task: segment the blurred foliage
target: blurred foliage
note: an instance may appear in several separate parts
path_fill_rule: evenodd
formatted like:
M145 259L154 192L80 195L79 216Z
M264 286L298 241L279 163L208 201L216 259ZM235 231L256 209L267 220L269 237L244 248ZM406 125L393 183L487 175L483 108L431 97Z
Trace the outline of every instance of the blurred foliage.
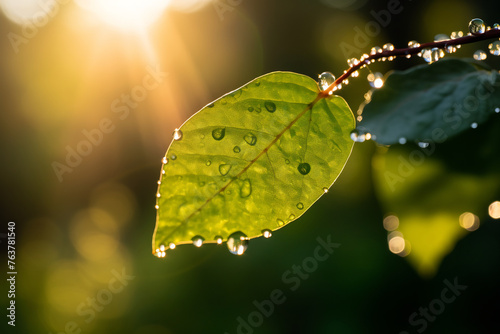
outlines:
M341 44L367 52L373 45L405 45L410 40L429 41L437 34L466 29L468 20L477 16L489 23L498 22L499 4L491 1L400 1L401 11L379 24L374 15L388 9L389 1L271 1L258 0L235 2L221 15L212 2L192 13L169 8L145 32L135 33L111 27L73 1L60 4L52 18L29 33L16 54L8 37L0 39L1 77L0 149L2 153L2 227L9 221L17 221L17 332L22 333L59 333L74 322L85 333L237 333L238 317L245 319L257 309L254 303L269 299L273 290L280 289L286 298L253 332L258 333L360 333L417 332L408 317L440 296L446 279L452 282L455 277L468 288L428 325L426 333L498 333L500 258L500 224L486 215L489 204L500 197L490 193L493 184L481 190L498 154L498 148L490 147L485 124L457 142L440 144L441 149L425 161L432 165L421 170L446 174L445 180L470 175L464 188L489 198L476 210L463 207L480 218L480 227L472 232L460 229L462 236L434 268L434 276L421 277L412 264L412 254L419 253L418 239L425 245L427 229L407 230L401 217L401 229L405 238L413 238L411 253L404 258L389 252L383 221L388 211L398 212L384 200L370 161L377 148L372 142L356 144L351 157L334 187L295 223L274 233L272 239L253 239L243 257L234 257L223 246L180 247L161 260L151 256L151 239L155 218L155 195L158 168L174 129L208 102L265 73L284 69L314 77L326 70L338 75L347 67ZM326 239L341 245L293 290L281 277L298 266L311 268L318 237ZM342 90L342 95L355 110L368 88L365 71ZM372 64L371 70L406 69L423 61L419 58ZM24 37L23 27L2 16L0 23L2 36L12 33ZM151 69L165 73L156 87L143 96L144 81L151 88ZM436 207L452 202L447 190L432 192ZM51 164L56 161L69 167L60 183ZM458 56L470 57L477 48L487 49L485 44L461 47ZM417 209L423 194L412 200L416 217L427 217L427 208ZM96 135L103 118L111 121L114 131ZM78 164L67 165L67 154L85 152ZM372 21L381 26L379 34L366 35L366 26ZM485 61L494 68L500 68L499 60L491 56ZM1 0L2 9L20 1ZM130 280L116 281L124 269ZM88 146L88 131L97 145ZM468 159L478 153L486 160Z
M357 128L364 132L369 132L377 143L388 145L399 143L403 144L407 141L420 141L422 145L428 145L428 141L440 143L451 137L472 127L475 128L486 121L495 113L500 112L500 75L497 70L493 70L481 63L457 59L443 59L429 65L425 64L414 67L405 71L390 72L382 88L371 90L363 110L363 118Z

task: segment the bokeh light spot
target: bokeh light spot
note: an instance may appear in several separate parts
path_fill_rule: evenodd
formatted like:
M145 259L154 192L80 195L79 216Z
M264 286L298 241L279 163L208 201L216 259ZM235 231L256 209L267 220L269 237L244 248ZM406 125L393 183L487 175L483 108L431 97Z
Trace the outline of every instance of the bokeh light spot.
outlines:
M500 217L500 201L496 201L492 203L491 203L489 207L489 214L491 218L495 219L499 219Z
M464 212L466 213L461 214L459 218L459 223L461 227L469 231L474 231L478 229L480 224L479 218L475 215L469 212Z

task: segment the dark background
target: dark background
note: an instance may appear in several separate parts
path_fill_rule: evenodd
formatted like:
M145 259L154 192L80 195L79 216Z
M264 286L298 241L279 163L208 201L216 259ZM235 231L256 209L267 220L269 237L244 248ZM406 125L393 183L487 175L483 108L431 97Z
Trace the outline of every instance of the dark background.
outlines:
M414 247L406 258L390 252L382 221L390 206L374 186L373 154L380 154L373 141L355 145L350 161L332 189L297 221L274 233L272 239L252 239L247 251L241 258L230 254L225 246L179 247L160 260L151 255L151 240L155 222L155 195L161 163L174 129L207 103L265 73L278 70L294 71L314 77L326 70L338 76L346 69L346 57L359 57L374 46L390 42L401 48L410 40L431 41L436 34L466 29L470 18L479 17L489 24L500 21L500 4L490 1L401 1L399 14L390 14L380 32L360 45L355 28L363 31L375 13L387 9L387 1L345 0L302 1L226 0L189 12L170 7L142 34L109 26L73 2L61 5L55 16L15 51L7 36L11 32L23 37L22 27L3 15L0 19L1 96L0 130L1 168L1 233L7 233L7 222L16 221L17 250L16 329L8 327L8 333L61 333L73 321L83 333L237 333L238 317L246 320L257 309L253 302L267 300L274 289L282 290L286 300L261 321L254 315L258 325L239 333L428 333L499 333L500 223L487 215L488 204L500 199L497 189L489 192L482 212L474 212L482 222L478 230L469 233L458 225L458 215L449 230L427 226L404 235ZM53 162L65 163L68 146L73 149L85 138L81 131L96 129L103 118L109 118L115 127L71 172L63 174L61 183L53 169ZM293 291L281 276L313 255L318 240L328 238L342 245ZM113 102L142 83L149 65L168 74L122 121L112 107ZM91 318L76 311L89 298L103 297L115 270L135 276ZM424 326L424 320L414 326L408 321L411 314L431 305L437 307L447 280L468 287ZM445 148L460 166L473 166L465 172L478 176L471 157L482 142L464 137L460 143ZM366 69L340 93L355 113L369 87ZM384 73L391 69L404 69L424 62L420 58L373 64L370 70ZM455 56L470 57L477 48L487 49L487 41L475 46L461 48ZM345 54L339 45L360 49L359 53ZM499 61L489 54L486 63L499 69ZM7 284L1 294L3 311L7 305ZM436 245L435 238L425 244L436 233L447 247ZM499 153L493 151L486 157L485 164ZM417 213L421 197L414 198ZM460 198L461 193L442 193ZM0 245L6 250L5 234ZM446 172L454 173L453 164Z

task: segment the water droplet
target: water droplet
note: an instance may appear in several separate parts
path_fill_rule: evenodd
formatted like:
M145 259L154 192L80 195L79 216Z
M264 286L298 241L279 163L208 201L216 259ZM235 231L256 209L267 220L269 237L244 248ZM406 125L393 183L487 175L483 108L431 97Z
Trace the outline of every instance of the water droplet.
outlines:
M231 253L237 255L242 255L247 249L249 241L248 237L243 233L239 231L238 232L232 233L228 238L227 242L227 246L230 252Z
M168 159L165 157L163 157L162 162L163 164L167 164L168 163Z
M393 51L394 49L394 45L390 43L387 43L383 45L383 50L386 51Z
M324 72L319 75L319 87L321 91L325 91L330 85L334 83L336 79L334 75L332 73L328 72Z
M367 77L368 80L371 86L378 89L382 87L384 83L383 79L383 75L379 72L374 72L376 73L370 73Z
M416 40L412 40L408 42L408 47L411 48L416 48L420 47L420 42L419 44Z
M240 153L241 151L240 147L239 146L235 146L233 149L233 152L236 153Z
M499 109L498 107L494 109L495 113L500 113L500 107Z
M212 162L209 160L206 161L206 166L210 166Z
M252 188L251 183L249 179L244 179L246 180L243 180L240 186L240 196L243 198L245 198L251 195L252 191Z
M215 140L219 141L223 139L225 135L225 128L217 128L212 131L212 136Z
M276 106L274 102L270 101L266 101L264 104L265 107L268 112L273 113L276 111Z
M162 182L159 180L157 182L158 185L161 185Z
M219 235L215 236L214 240L216 240L216 242L218 245L222 244L223 240L224 239L220 236Z
M294 214L290 214L289 217L289 221L292 221L296 218Z
M401 145L407 144L405 143L407 142L406 138L402 137L400 138L398 139L400 140L398 140Z
M178 157L174 154L172 154L171 157L172 160L176 160L177 158Z
M176 128L174 131L173 135L173 139L177 141L178 140L182 139L183 135L182 131L181 130Z
M430 49L422 49L421 51L421 55L424 60L429 63L433 62L432 61L432 59L431 54L432 54Z
M364 142L365 140L365 134L360 134L360 132L356 129L354 129L350 134L351 139L355 142Z
M214 107L214 103L210 103L210 104L206 106L209 108L213 108Z
M347 60L347 63L349 67L352 67L358 64L359 64L359 60L355 58L351 58Z
M453 45L449 45L445 46L445 49L447 53L453 53L457 51L457 46Z
M200 236L196 236L191 239L193 241L193 245L197 247L201 247L204 241L204 238Z
M249 107L246 109L250 112L253 112L254 110L254 108L253 107Z
M325 194L328 193L329 189L325 187L324 186L323 191Z
M500 54L500 39L489 44L488 49L489 47L489 51L492 55L499 56Z
M290 164L290 160L289 159L285 159L285 163L288 164Z
M169 243L169 248L171 249L175 249L176 247L177 246L173 243Z
M163 175L167 173L166 172L165 170L162 170L162 173Z
M269 229L265 229L261 231L262 235L266 238L270 238L272 235L272 231Z
M302 175L306 175L310 172L311 168L309 164L307 163L300 163L298 166L298 170Z
M455 31L451 33L450 37L451 39L455 39L458 38L463 37L463 32L461 31Z
M427 148L429 145L429 143L427 142L419 142L418 145L420 148Z
M158 192L156 195L157 198L160 198L161 196L162 195Z
M487 54L482 50L476 50L473 55L473 58L476 60L485 60L487 58Z
M164 250L165 252L165 245L163 244L161 244L159 248L159 251L163 252Z
M484 33L485 31L485 25L483 20L478 18L473 18L469 23L469 31L470 33L475 35Z
M219 171L222 176L223 176L227 175L230 170L232 167L232 165L228 164L223 164L219 165Z
M444 56L444 51L441 49L437 48L433 48L431 51L431 59L430 63L436 62Z
M371 55L375 55L375 54L383 52L382 48L381 48L378 46L374 46L373 48L372 46L370 53Z
M492 29L496 30L500 30L500 24L496 23L495 22L492 26Z
M159 205L155 205L155 209L158 210L159 209Z
M476 129L478 127L478 123L474 122L472 123L470 124L472 125L470 125L472 129Z
M275 220L277 221L278 226L283 226L284 225L284 221L280 219Z
M439 35L435 35L434 40L434 42L438 42L446 40L450 39L449 38L449 36L445 34L437 34Z
M300 203L297 203L296 207L300 210L301 210L305 207L304 206L302 202L298 202Z
M249 133L244 136L244 138L245 142L250 145L253 146L255 145L257 141L257 137L252 133Z

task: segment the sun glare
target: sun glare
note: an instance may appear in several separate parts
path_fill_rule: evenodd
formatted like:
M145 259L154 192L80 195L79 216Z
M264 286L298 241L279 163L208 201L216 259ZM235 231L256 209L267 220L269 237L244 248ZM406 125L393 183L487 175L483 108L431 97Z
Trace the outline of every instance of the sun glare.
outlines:
M81 7L91 12L104 22L121 30L142 32L152 24L161 16L166 8L169 4L170 0L151 0L147 1L127 0L76 0L76 3Z

